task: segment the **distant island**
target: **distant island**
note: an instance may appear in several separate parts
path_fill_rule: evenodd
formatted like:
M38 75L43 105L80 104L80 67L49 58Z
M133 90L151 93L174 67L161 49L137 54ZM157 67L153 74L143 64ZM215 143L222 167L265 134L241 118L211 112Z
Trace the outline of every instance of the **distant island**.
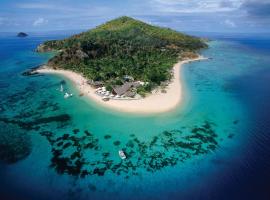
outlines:
M112 20L93 29L73 36L63 40L47 41L37 47L37 52L55 52L55 56L49 60L46 66L40 72L60 72L70 78L75 82L81 81L78 87L82 88L86 84L96 89L95 94L99 96L104 100L114 99L141 99L149 94L153 93L153 90L159 89L163 93L168 93L168 86L172 80L179 71L174 71L173 65L180 61L187 62L194 59L196 60L200 59L197 53L200 49L208 47L205 41L200 38L187 35L170 29L153 26L126 16ZM77 77L80 73L84 79ZM175 91L177 95L181 92Z
M17 37L27 37L29 35L23 32L19 32L17 35Z

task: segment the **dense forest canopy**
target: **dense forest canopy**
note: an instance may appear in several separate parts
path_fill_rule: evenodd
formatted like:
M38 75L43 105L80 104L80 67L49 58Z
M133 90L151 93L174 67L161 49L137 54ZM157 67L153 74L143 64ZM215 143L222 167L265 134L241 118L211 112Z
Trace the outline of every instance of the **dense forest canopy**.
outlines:
M108 84L121 84L121 78L126 75L132 76L136 80L144 81L150 83L143 89L148 91L162 82L170 79L172 66L180 59L182 54L186 52L195 52L202 48L208 47L200 38L189 36L167 28L162 28L150 25L135 19L128 17L121 17L98 26L94 29L78 34L63 40L48 41L38 47L38 52L57 51L55 56L49 60L48 65L52 67L66 69L82 73L86 78L96 81L102 81Z

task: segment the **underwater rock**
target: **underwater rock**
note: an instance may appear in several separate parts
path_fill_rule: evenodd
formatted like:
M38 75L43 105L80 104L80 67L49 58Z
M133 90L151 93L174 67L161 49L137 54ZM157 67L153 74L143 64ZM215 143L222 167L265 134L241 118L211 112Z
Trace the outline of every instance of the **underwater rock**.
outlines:
M84 133L88 136L92 136L91 132L90 132L87 130L85 130Z
M118 146L122 143L120 141L116 141L112 144L116 145L114 146Z
M25 76L30 76L39 74L37 71L37 69L41 67L41 65L36 67L35 67L28 69L28 70L23 72L22 75Z
M66 81L65 80L61 80L60 83L61 84L65 85L66 83Z
M68 144L67 142L64 146L63 144L63 149L65 149L72 145L69 141Z
M111 137L111 135L106 135L105 134L104 139L110 139Z
M106 152L102 153L103 157L105 157L105 158L109 156L111 154L109 152Z
M59 147L63 145L63 142L60 142L56 145Z
M79 133L80 130L78 129L74 129L73 132L75 134Z
M128 147L133 148L134 146L134 142L133 144L132 140L129 140L127 144L125 145Z
M105 172L106 172L106 168L95 168L93 172L93 173L98 175L99 176L104 176Z

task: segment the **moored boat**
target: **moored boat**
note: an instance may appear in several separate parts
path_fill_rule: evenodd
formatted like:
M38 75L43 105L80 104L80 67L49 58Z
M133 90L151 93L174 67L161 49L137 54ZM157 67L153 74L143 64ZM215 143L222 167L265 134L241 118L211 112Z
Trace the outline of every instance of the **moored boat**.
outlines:
M73 96L73 94L72 93L68 93L66 92L64 96L64 98L68 98Z
M103 97L102 100L105 101L109 101L111 99L108 97Z
M121 159L126 159L126 156L123 150L119 150L119 155Z
M63 92L64 91L62 83L60 87L60 92Z

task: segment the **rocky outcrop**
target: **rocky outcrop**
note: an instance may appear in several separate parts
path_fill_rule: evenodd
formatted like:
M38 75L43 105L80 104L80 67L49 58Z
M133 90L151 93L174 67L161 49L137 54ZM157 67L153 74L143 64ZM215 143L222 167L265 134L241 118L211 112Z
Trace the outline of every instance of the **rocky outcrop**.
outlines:
M19 32L17 35L17 37L27 37L29 35L23 32Z
M27 70L22 73L23 76L30 76L39 74L36 70L41 67L43 66L41 65L40 65L36 67L33 67Z

